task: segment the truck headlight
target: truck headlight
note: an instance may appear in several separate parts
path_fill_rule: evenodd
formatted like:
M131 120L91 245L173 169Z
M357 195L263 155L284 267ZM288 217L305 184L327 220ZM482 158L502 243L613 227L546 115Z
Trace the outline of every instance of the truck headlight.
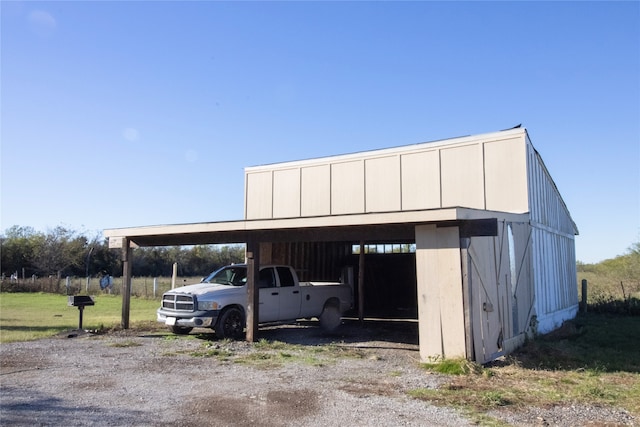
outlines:
M217 310L218 308L218 303L213 301L198 301L198 310L200 311L204 311Z

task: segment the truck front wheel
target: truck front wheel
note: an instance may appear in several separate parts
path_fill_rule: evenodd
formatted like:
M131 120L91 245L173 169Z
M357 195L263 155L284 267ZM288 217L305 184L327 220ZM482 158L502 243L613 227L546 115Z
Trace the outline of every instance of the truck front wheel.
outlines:
M242 339L244 335L245 321L243 312L239 309L235 307L230 307L223 312L218 320L214 329L216 336L220 339L230 338L235 339Z

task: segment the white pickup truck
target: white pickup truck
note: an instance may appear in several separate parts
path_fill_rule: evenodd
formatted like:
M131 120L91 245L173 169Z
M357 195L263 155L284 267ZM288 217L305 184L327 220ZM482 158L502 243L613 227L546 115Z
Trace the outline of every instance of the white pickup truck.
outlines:
M212 273L200 283L176 288L165 293L162 298L161 306L157 311L157 321L166 324L175 334L188 334L194 327L213 328L218 337L239 339L244 336L248 296L246 283L247 279L247 266L243 264L225 266ZM277 265L269 265L260 267L258 282L259 290L259 306L258 311L259 323L284 322L304 318L318 317L322 328L329 331L335 329L340 323L342 314L352 307L353 293L351 286L339 283L319 282L299 282L295 271L291 266Z

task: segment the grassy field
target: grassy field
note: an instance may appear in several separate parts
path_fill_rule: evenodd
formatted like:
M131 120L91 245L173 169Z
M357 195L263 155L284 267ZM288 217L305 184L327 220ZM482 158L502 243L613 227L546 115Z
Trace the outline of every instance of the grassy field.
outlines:
M0 293L0 343L18 341L24 341L51 336L63 332L78 328L79 312L78 307L71 307L67 305L67 296L47 293ZM96 330L102 330L114 328L120 326L122 311L122 300L121 296L105 295L97 295L94 299L96 304L85 308L83 314L83 329ZM159 306L159 300L136 298L131 298L130 305L130 327L155 325L156 310Z

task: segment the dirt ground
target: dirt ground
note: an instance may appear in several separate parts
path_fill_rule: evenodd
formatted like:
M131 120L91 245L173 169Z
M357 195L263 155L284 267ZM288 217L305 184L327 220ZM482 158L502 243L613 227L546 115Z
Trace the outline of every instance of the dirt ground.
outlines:
M196 329L188 338L147 331L121 331L100 335L70 332L54 338L22 343L3 344L0 348L0 425L83 426L159 426L179 424L183 426L317 426L338 425L371 426L463 426L476 424L462 413L450 408L437 407L408 396L407 391L420 388L436 388L447 379L420 369L416 322L382 322L362 324L348 321L333 335L323 334L315 321L260 329L258 338L283 345L252 345L246 342L218 341L210 334L199 334ZM633 425L633 420L620 413L590 413L591 418L582 418L580 407L557 414L533 412L491 414L512 425ZM603 420L603 424L590 424L593 419Z

